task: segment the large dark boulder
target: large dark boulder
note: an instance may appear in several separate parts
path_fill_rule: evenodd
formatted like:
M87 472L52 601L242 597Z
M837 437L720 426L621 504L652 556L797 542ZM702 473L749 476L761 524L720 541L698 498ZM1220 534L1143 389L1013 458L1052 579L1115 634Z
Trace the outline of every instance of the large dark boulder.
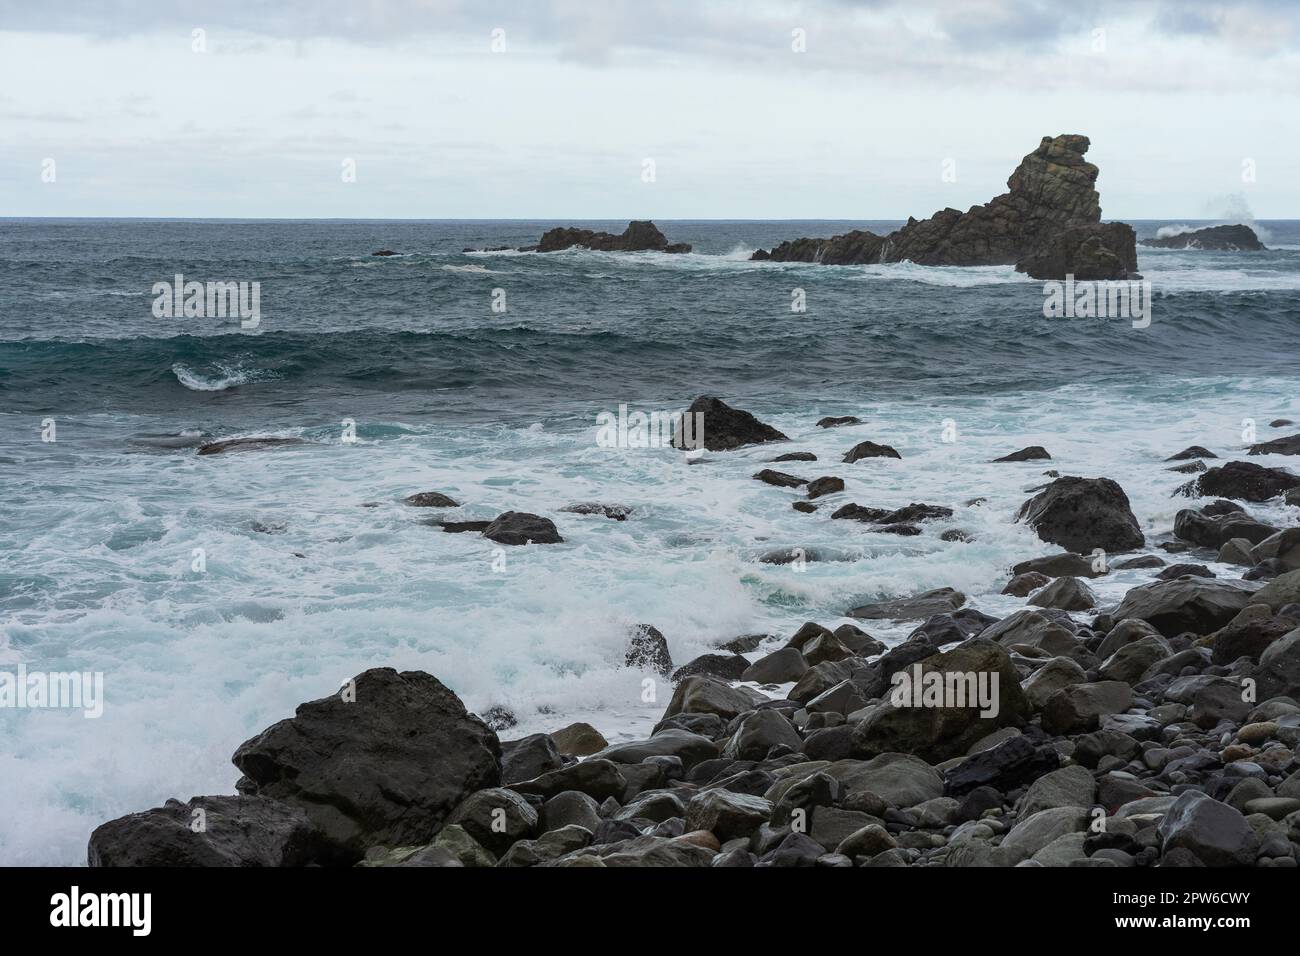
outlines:
M694 401L686 411L685 415L701 415L703 419L697 418L691 421L701 423L693 429L689 425L685 431L679 422L673 441L673 447L684 448L692 439L695 443L691 447L698 447L702 435L702 446L709 450L729 450L752 444L788 440L787 436L771 426L760 421L749 412L729 406L720 399L710 396L701 396Z
M1211 251L1263 251L1266 247L1260 242L1256 233L1248 226L1239 224L1216 226L1182 232L1168 237L1156 237L1140 240L1143 246L1168 249L1193 249Z
M1243 538L1254 544L1259 544L1275 534L1277 530L1241 512L1211 515L1202 510L1182 509L1176 514L1173 528L1175 537L1216 550L1234 538Z
M1248 605L1259 586L1250 582L1196 577L1184 577L1169 581L1160 581L1130 589L1111 616L1118 621L1133 618L1145 621L1167 638L1189 632L1201 635L1210 634L1227 624Z
M1270 454L1293 455L1300 455L1300 434L1275 439L1265 442L1252 445L1247 452L1252 455Z
M1296 488L1300 488L1300 477L1284 469L1263 467L1254 463L1242 461L1231 461L1219 467L1211 468L1175 491L1175 495L1217 497L1258 502L1263 502Z
M879 263L885 238L868 231L855 230L848 233L828 238L804 238L783 242L769 252L761 248L750 257L754 261L803 262L831 265Z
M315 862L326 852L325 842L302 808L260 796L206 796L193 798L187 803L169 799L164 806L112 820L97 827L89 839L88 862L91 867L147 866L152 867L295 867Z
M482 536L502 544L515 545L561 543L563 539L550 519L529 513L511 511L502 514L489 523L482 532Z
M1106 478L1084 478L1068 476L1056 479L1037 495L1023 504L1017 515L1017 520L1025 520L1035 529L1042 540L1059 545L1072 552L1087 553L1098 547L1110 553L1130 551L1143 546L1145 540L1124 490L1115 482Z
M558 227L546 231L537 245L532 247L524 247L523 251L552 252L575 247L581 247L601 251L618 251L622 252L653 251L672 253L682 253L691 251L691 245L682 243L671 245L652 221L632 221L621 235L569 227Z
M431 674L377 667L361 674L335 694L299 705L293 718L282 720L240 746L231 759L256 786L259 795L300 807L322 832L341 862L356 860L372 845L400 846L430 843L451 812L471 793L500 783L500 749L497 737L479 718L467 712L459 698Z
M1125 280L1137 273L1135 231L1125 222L1083 224L1067 228L1050 236L1016 263L1016 270L1039 280L1062 280L1071 275L1078 281Z

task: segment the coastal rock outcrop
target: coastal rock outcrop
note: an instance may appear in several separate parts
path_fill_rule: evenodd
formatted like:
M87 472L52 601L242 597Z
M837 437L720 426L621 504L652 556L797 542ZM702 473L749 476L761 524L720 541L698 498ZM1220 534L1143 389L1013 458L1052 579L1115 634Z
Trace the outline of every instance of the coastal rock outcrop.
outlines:
M1087 553L1098 547L1108 552L1130 551L1142 547L1145 539L1123 490L1115 481L1105 478L1086 478L1066 476L1055 480L1036 496L1023 504L1016 520L1025 520L1035 529L1042 540L1059 545L1072 552Z
M1156 237L1140 240L1141 245L1154 248L1175 249L1193 249L1211 251L1263 251L1267 248L1261 243L1256 233L1248 226L1240 224L1216 226L1187 231L1164 237Z
M653 222L647 221L630 221L622 234L616 235L611 233L570 227L557 227L546 231L536 246L522 247L520 251L553 252L575 247L581 247L598 251L632 252L649 251L668 253L686 253L691 251L691 245L684 243L671 244Z
M753 254L752 260L856 264L908 261L924 265L1013 265L1037 278L1056 278L1123 279L1136 272L1135 234L1130 226L1120 223L1101 224L1099 196L1095 188L1098 168L1083 158L1090 144L1086 136L1068 134L1043 138L1038 147L1026 156L1008 179L1008 192L964 212L949 207L924 220L909 219L903 227L883 237L862 229L826 239L796 239Z
M701 444L708 450L729 450L752 444L788 440L787 436L771 426L760 421L749 412L729 406L720 399L712 396L701 396L692 403L683 415L683 420L692 415L695 427L679 425L673 438L673 446L677 448L697 447Z

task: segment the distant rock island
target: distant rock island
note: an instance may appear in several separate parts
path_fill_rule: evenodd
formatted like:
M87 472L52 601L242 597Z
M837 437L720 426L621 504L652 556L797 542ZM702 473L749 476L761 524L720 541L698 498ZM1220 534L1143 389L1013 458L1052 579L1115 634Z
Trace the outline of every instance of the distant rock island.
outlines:
M692 251L691 243L670 243L653 221L630 221L623 234L617 235L606 232L567 227L557 227L546 231L536 245L521 247L517 251L549 253L577 247L599 251L616 252L629 252L652 251L667 253L686 253ZM498 247L484 250L466 249L465 252L482 251L504 251L511 247Z
M1209 251L1266 251L1266 247L1259 240L1257 235L1249 226L1237 224L1210 227L1179 233L1168 237L1144 239L1139 243L1147 247L1171 249L1193 249Z
M861 264L909 261L925 265L1011 265L1037 279L1062 278L1071 273L1078 279L1124 279L1136 276L1136 236L1131 226L1123 223L1101 223L1099 197L1095 187L1099 168L1082 158L1091 143L1086 136L1069 134L1043 138L1038 147L1024 158L1007 181L1009 191L964 213L949 207L924 220L909 219L906 225L884 237L867 231L855 231L827 239L803 238L784 242L770 251L759 249L751 258L756 261L811 262L826 264Z

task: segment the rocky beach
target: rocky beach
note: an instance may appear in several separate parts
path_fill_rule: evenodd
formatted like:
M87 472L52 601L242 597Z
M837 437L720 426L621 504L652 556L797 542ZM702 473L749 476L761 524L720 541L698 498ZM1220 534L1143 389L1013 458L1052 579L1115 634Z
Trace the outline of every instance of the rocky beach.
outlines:
M1300 454L1300 435L1290 434L1219 454L1202 445L1171 451L1161 468L1193 475L1177 489L1173 532L1149 541L1124 489L1109 477L1060 475L1047 448L1032 445L995 462L1044 479L1004 520L1027 525L1048 550L1007 567L1004 593L1023 605L1008 615L990 615L952 586L899 595L842 610L848 621L832 628L811 619L792 633L733 636L689 661L673 661L665 634L648 622L628 631L624 666L643 675L643 690L662 688L667 703L648 736L610 744L599 728L581 722L516 737L508 709L475 714L433 673L374 666L239 745L232 758L241 775L234 794L190 797L103 823L89 838L91 866L778 867L1296 867L1300 850L1300 475L1250 458ZM885 444L845 440L843 460L813 468L837 472L808 480L765 469L755 475L811 523L847 521L870 533L913 535L933 522L955 523L947 540L964 542L963 514L1000 506L986 499L885 508L846 499L844 479L900 453ZM748 412L708 395L686 410L703 414L708 458L770 446L776 461L811 463L817 456L785 450L791 438ZM510 511L471 531L510 547L542 549L562 542L563 519ZM1134 569L1148 578L1111 603L1094 590L1110 575ZM605 520L627 520L624 505L593 502L564 510ZM424 490L407 498L410 508L456 508L450 496ZM855 416L827 416L808 428L862 430ZM883 623L907 627L906 638L888 645L870 632ZM818 561L817 555L796 547L780 561Z

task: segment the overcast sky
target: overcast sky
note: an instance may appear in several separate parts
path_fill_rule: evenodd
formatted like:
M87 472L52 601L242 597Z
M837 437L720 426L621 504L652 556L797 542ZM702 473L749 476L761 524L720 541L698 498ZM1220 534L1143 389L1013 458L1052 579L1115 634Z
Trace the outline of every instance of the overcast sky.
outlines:
M1300 218L1300 5L1283 1L1246 3L969 0L954 2L699 0L343 0L176 2L141 0L0 0L0 216L149 216L452 218L902 218L985 201L1001 191L1015 163L1046 134L1077 132L1091 136L1105 218L1221 218L1247 209L1260 218ZM347 160L355 165L355 182L344 182Z

